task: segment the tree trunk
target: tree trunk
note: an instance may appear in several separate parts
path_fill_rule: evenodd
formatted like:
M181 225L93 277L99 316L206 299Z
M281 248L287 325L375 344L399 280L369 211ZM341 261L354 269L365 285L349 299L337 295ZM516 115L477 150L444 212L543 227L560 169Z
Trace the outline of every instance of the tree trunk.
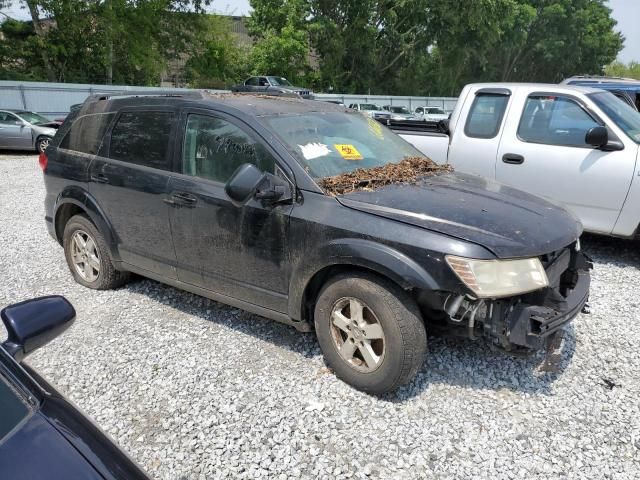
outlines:
M113 82L113 64L114 60L113 43L113 17L112 0L107 0L108 22L109 22L108 29L108 43L106 75L106 84L111 85Z
M38 9L38 2L33 0L25 0L29 10L33 22L34 30L38 38L44 42L45 32L40 21ZM51 64L46 48L43 45L40 49L40 53L47 75L48 81L52 82L56 81L56 76Z

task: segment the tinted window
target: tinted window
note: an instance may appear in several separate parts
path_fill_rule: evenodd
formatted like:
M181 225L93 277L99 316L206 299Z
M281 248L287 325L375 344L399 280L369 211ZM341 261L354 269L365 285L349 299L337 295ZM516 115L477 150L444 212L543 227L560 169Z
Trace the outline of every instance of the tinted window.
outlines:
M266 151L262 145L256 142L248 134L238 127L222 119L210 116L190 115L188 119L183 150L183 173L215 181L226 182L240 165L251 162L263 171L273 173L275 163L273 157Z
M577 102L570 98L560 96L532 95L528 97L518 129L518 138L529 142L569 146L587 146L585 139L588 130L599 125Z
M481 138L494 138L498 133L508 103L509 97L505 95L478 93L476 96L470 110L465 127L465 133L468 137Z
M110 145L110 158L145 166L166 170L170 169L168 149L174 114L170 112L147 111L123 112L118 119L112 131Z
M84 116L75 120L71 128L60 143L60 148L91 154L97 154L106 130L115 114L96 114Z
M0 441L18 425L29 413L29 409L16 392L0 377Z
M252 77L247 80L246 79L245 85L255 86L259 85L259 81L258 77Z

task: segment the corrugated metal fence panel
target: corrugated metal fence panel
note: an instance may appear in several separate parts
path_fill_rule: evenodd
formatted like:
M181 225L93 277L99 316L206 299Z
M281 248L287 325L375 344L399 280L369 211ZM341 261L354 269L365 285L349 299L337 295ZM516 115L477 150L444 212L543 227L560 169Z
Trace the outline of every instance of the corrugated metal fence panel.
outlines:
M114 93L130 91L145 91L152 92L160 89L156 87L145 87L102 85L34 82L0 81L0 108L22 108L38 112L48 117L65 116L72 105L83 102L89 95L99 93ZM317 94L316 99L339 100L347 106L354 103L374 103L381 106L388 105L394 105L405 106L413 111L419 106L437 106L447 111L453 110L457 99L450 97L422 97L400 96L364 95ZM179 88L163 88L162 91L174 91L178 92L188 90ZM226 90L217 90L218 93Z

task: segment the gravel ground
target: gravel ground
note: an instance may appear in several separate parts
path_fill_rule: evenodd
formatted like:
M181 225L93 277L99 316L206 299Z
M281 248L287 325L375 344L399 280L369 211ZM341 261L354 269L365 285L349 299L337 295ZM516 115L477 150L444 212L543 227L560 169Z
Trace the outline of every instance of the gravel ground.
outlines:
M587 236L582 246L595 260L590 315L580 315L567 331L562 357L546 372L540 366L543 354L524 360L489 350L485 343L429 338L429 356L416 380L393 395L379 399L356 391L327 372L315 336L151 281L141 279L117 291L95 292L74 283L64 261L62 249L47 234L43 218L43 183L35 155L0 155L0 272L0 306L44 294L65 294L77 308L77 322L66 334L29 358L29 362L99 424L156 479L253 478L515 478L594 478L640 479L640 338L639 327L640 243Z

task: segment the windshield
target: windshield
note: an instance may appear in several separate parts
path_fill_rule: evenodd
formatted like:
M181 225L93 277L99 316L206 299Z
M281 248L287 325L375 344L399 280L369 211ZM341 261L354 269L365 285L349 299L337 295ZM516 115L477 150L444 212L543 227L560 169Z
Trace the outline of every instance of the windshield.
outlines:
M292 85L286 78L280 77L269 77L270 82L275 86L292 86Z
M392 106L388 107L389 111L400 114L410 114L410 112L406 107L402 106Z
M354 113L336 112L317 112L300 115L276 116L262 117L272 131L276 133L308 173L315 178L322 178L341 174L360 168L369 168L399 162L406 157L424 156L410 144L374 120Z
M438 108L430 108L426 111L430 114L445 114L445 113L442 109Z
M380 106L373 104L360 104L360 110L370 111L377 110L381 110Z
M640 113L632 108L632 107L609 92L601 92L588 95L594 102L607 116L635 142L640 144Z
M21 118L29 123L33 124L44 123L48 123L51 121L45 117L34 112L20 111L21 112L16 112Z

